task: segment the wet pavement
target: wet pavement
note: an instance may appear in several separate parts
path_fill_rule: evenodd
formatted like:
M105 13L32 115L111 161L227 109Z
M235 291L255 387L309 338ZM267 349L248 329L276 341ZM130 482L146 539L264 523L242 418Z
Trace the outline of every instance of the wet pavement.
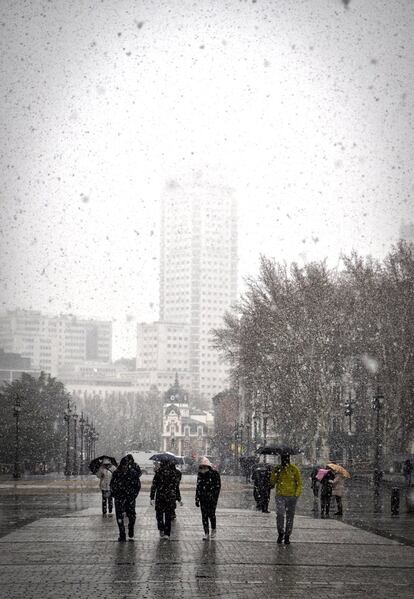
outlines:
M115 519L99 514L99 495L89 495L90 507L65 516L41 518L0 538L0 587L6 599L123 599L129 597L181 599L196 598L252 599L279 596L285 599L304 597L308 599L324 597L362 597L368 594L378 599L411 597L414 583L414 548L352 527L336 520L321 520L297 515L291 546L276 545L275 516L225 506L225 500L218 510L218 534L216 540L203 541L200 514L192 502L192 493L184 491L184 507L178 509L178 516L169 542L159 539L156 528L154 510L148 504L148 497L145 493L138 500L136 542L118 543Z
M251 488L234 479L223 478L223 488L218 511L218 533L216 541L203 542L200 513L194 506L194 477L184 477L182 487L184 507L179 508L171 542L160 540L157 533L154 510L149 505L148 491L151 478L147 477L137 503L137 526L135 542L118 543L115 518L100 515L100 496L93 485L87 492L59 491L37 494L32 490L19 494L20 484L12 495L0 486L0 595L12 599L95 599L141 597L146 599L216 597L227 599L252 599L277 596L284 598L343 597L407 598L414 595L414 547L390 539L347 524L347 519L359 517L369 527L368 516L383 519L389 529L387 514L376 515L367 509L369 494L365 484L354 482L348 486L345 523L335 518L321 520L312 513L312 495L307 487L299 504L291 546L276 545L275 515L256 512L253 505ZM395 523L408 530L413 522L413 514L403 514ZM384 490L384 511L387 495Z
M62 476L58 477L51 475L45 477L29 477L17 482L4 478L0 479L0 537L12 529L47 515L56 516L88 507L99 501L96 478L91 476L66 479ZM391 516L390 503L390 488L386 484L382 488L380 498L380 513L375 513L374 506L372 485L362 480L347 481L344 503L344 515L341 521L414 546L414 513L407 514L405 499L405 487L401 485L401 503L399 517ZM255 511L251 485L240 479L222 476L223 490L220 503L222 507ZM318 518L318 510L313 511L313 498L308 482L305 477L303 494L298 504L297 513ZM184 476L181 488L192 502L191 494L195 487L195 476ZM152 476L142 476L142 490L139 502L148 496ZM274 511L274 498L269 506Z

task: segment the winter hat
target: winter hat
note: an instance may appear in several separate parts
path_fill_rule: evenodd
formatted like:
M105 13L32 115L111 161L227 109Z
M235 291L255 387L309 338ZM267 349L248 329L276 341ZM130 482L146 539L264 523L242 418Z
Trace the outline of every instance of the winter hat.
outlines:
M200 459L199 466L207 466L211 468L212 468L212 465L210 461L207 457L204 456Z

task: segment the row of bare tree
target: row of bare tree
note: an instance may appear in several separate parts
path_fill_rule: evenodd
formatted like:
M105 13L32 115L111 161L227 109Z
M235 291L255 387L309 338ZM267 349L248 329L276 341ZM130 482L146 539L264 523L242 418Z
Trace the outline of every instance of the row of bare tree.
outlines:
M414 244L402 241L393 246L383 261L360 257L357 253L342 258L343 269L328 269L325 262L286 266L262 256L259 276L247 281L247 289L231 312L226 314L224 328L215 331L216 346L230 366L235 388L243 388L251 411L267 408L273 421L275 428L286 440L311 449L317 436L327 439L334 415L342 409L349 392L354 399L354 418L360 430L369 429L372 421L372 398L380 386L385 400L381 412L381 429L389 454L408 451L413 440L414 356Z

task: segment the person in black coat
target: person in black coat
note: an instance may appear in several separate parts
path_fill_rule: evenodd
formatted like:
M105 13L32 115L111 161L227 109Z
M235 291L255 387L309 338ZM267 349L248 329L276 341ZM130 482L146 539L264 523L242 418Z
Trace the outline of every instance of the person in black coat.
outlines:
M213 470L211 462L204 456L200 461L197 481L195 501L196 507L201 507L202 522L204 530L204 540L208 540L210 536L209 533L209 525L211 525L211 536L213 539L216 535L216 508L221 487L221 481L219 473L215 470Z
M182 478L182 472L175 466L174 465L175 470L178 480L178 489ZM176 504L175 506L171 516L172 520L175 520L176 518Z
M270 482L271 468L268 464L261 464L254 469L252 476L252 480L254 484L254 489L253 493L256 501L256 507L264 513L270 513L268 508L269 504L271 484Z
M321 480L320 483L320 496L321 514L321 518L329 518L330 506L333 488L333 481L335 477L335 473L331 469L327 468L327 472Z
M161 463L154 476L151 488L150 497L151 505L154 505L155 498L155 509L158 529L161 537L169 541L171 529L171 522L175 509L178 500L182 506L179 484L180 480L177 474L177 471L174 464L168 463Z
M314 466L312 469L310 477L311 481L311 487L313 494L313 511L316 512L318 511L319 485L319 482L317 478L317 475L319 468L318 466Z
M140 481L141 471L140 467L133 461L132 456L127 456L121 459L119 466L113 474L110 484L111 494L115 500L115 510L117 522L119 529L119 541L122 542L126 541L126 535L124 521L124 514L128 519L128 535L131 540L134 536L134 527L136 518L135 503L140 490L141 485Z

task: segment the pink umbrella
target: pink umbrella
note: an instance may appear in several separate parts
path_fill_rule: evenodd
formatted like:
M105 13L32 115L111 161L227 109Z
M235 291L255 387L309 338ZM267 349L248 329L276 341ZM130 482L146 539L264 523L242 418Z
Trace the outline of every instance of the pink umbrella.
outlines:
M320 468L317 473L316 475L316 479L319 481L321 481L328 472L328 470L326 469Z

